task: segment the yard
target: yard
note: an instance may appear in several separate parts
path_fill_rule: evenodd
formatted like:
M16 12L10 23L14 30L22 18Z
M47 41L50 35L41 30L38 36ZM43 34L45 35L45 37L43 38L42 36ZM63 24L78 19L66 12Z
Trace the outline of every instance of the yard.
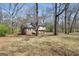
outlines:
M0 55L4 55L8 56L6 55L13 56L59 56L57 55L65 56L63 55L68 56L66 55L70 56L75 55L77 56L78 55L79 57L79 33L75 33L67 35L68 34L65 34L59 33L58 36L53 36L55 35L48 33L50 34L47 33L46 35L42 35L35 37L37 36L24 36L20 35L14 36L0 37Z

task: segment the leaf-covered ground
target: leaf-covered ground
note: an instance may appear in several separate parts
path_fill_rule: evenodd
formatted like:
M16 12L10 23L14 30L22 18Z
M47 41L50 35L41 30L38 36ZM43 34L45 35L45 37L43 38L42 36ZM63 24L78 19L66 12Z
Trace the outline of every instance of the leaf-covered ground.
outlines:
M18 56L16 55L20 56L18 55L23 56L55 56L53 55L57 56L58 55L65 56L69 55L68 56L76 55L77 56L78 55L79 57L79 34L77 33L67 35L65 34L60 34L62 33L59 34L56 36L51 35L37 36L38 37L34 36L19 36L5 37L0 37L0 56L2 54L3 55L7 55Z

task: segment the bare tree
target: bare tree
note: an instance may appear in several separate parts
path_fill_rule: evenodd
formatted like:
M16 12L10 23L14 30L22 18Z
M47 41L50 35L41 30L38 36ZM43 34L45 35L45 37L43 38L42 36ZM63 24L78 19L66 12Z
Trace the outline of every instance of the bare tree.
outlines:
M57 35L57 17L62 14L65 10L65 8L67 5L66 3L65 6L58 14L57 11L58 7L57 9L57 3L55 3L55 17L54 28L54 35Z
M64 16L65 20L65 34L67 34L67 10L69 6L69 4L67 2L65 5L65 18Z
M76 18L78 14L79 10L79 7L76 11L76 12L73 18L72 23L70 29L70 34L72 32L72 28L73 28L74 21L76 21Z
M45 7L42 11L42 17L41 15L42 21L44 23L47 15L46 14L46 9Z
M36 37L38 34L38 3L35 4L36 8Z
M3 19L2 7L0 5L0 23L2 23Z
M17 15L24 5L24 4L15 3L11 3L10 2L9 7L8 9L3 8L1 8L7 12L7 14L9 17L11 21L12 29L12 34L14 32L14 28L13 30L14 25L14 21L13 21L16 17Z
M70 27L71 15L74 13L71 11L69 11L68 20L68 33L67 33L68 35L70 31Z
M57 35L57 3L55 3L55 18L54 29L54 35Z

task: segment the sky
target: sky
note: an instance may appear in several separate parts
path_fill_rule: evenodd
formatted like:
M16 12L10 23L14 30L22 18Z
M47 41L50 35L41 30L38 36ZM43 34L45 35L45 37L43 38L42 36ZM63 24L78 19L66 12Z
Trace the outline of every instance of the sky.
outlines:
M26 14L25 16L26 12L26 11L29 12L27 10L23 10L29 8L30 7L34 7L35 4L33 3L24 3L23 9L19 12L17 16L19 16L20 18L20 16L24 18L26 18ZM44 8L48 7L48 8L52 7L52 4L48 3L38 3L38 15L41 16L42 14L42 8ZM9 3L0 3L0 7L4 8L4 9L9 10ZM22 5L22 3L21 3L18 5ZM6 18L5 18L3 19L8 19ZM4 10L2 11L5 12ZM47 17L47 19L48 19L48 18Z
M47 7L51 8L49 7L55 7L50 3L38 3L39 9L38 7L39 11L39 14L41 14L41 10L43 10L39 7L45 8L44 7L46 8ZM9 3L0 3L0 5L3 9L4 8L8 10L9 6ZM22 8L27 8L35 5L33 4L35 3L24 3L24 7ZM72 5L74 5L73 3ZM20 4L21 6L21 3ZM23 9L23 11L24 11L24 10Z
M39 15L41 15L42 11L40 7L43 7L41 8L45 7L49 7L50 9L51 5L50 3L40 3L38 4L39 8ZM1 4L0 4L2 8L4 8L8 10L9 6L9 3L3 3ZM27 8L33 6L35 4L33 3L24 3L24 7L22 8ZM25 11L23 10L19 13L25 13Z
M38 3L39 8L38 6L39 13L38 11L39 16L43 15L42 14L42 8L44 8L48 7L48 8L52 7L53 8L55 6L50 3ZM34 5L34 3L24 3L24 7L22 8L27 8L35 6ZM1 7L7 9L8 11L9 7L9 3L3 3L1 4L0 5ZM25 15L27 10L22 9L18 14L18 15L22 15L24 18L24 14ZM71 4L73 6L76 4ZM21 5L21 4L20 3L20 5Z
M39 9L39 16L41 14L41 10L42 10L40 7L44 8L45 7L46 8L46 7L49 7L50 8L50 7L54 7L51 3L38 3L38 6L39 6L38 10ZM9 8L9 3L0 3L0 5L2 8L8 9ZM34 3L24 3L24 8L30 7L34 5ZM74 5L73 3L72 5ZM21 5L21 2L20 5ZM26 13L24 12L24 13ZM24 11L24 10L23 10Z

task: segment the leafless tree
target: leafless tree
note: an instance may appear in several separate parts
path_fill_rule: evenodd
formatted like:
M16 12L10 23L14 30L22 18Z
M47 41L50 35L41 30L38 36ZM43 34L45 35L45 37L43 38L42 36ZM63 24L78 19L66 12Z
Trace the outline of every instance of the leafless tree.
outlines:
M70 29L70 34L72 32L72 28L73 28L74 21L76 21L76 16L78 15L79 9L79 7L76 11L76 12L73 18L72 23Z
M57 3L55 3L55 18L54 29L54 35L57 35Z
M71 17L73 13L72 11L69 11L68 18L68 30L67 34L69 34L70 30L70 25Z
M3 8L3 11L4 9L7 13L7 14L9 17L12 23L11 22L12 26L12 34L14 32L14 28L13 30L14 25L14 21L13 21L16 17L17 15L24 5L24 4L15 3L11 3L10 2L9 7L8 9Z
M38 34L38 3L35 4L36 8L36 37Z
M58 14L57 11L58 7L57 9L57 3L55 3L55 17L54 28L54 35L57 35L57 17L62 14L65 10L65 8L67 5L66 3L65 6Z
M3 19L2 7L0 5L0 23L2 23Z
M69 6L69 4L67 2L65 5L65 34L67 34L67 10Z

